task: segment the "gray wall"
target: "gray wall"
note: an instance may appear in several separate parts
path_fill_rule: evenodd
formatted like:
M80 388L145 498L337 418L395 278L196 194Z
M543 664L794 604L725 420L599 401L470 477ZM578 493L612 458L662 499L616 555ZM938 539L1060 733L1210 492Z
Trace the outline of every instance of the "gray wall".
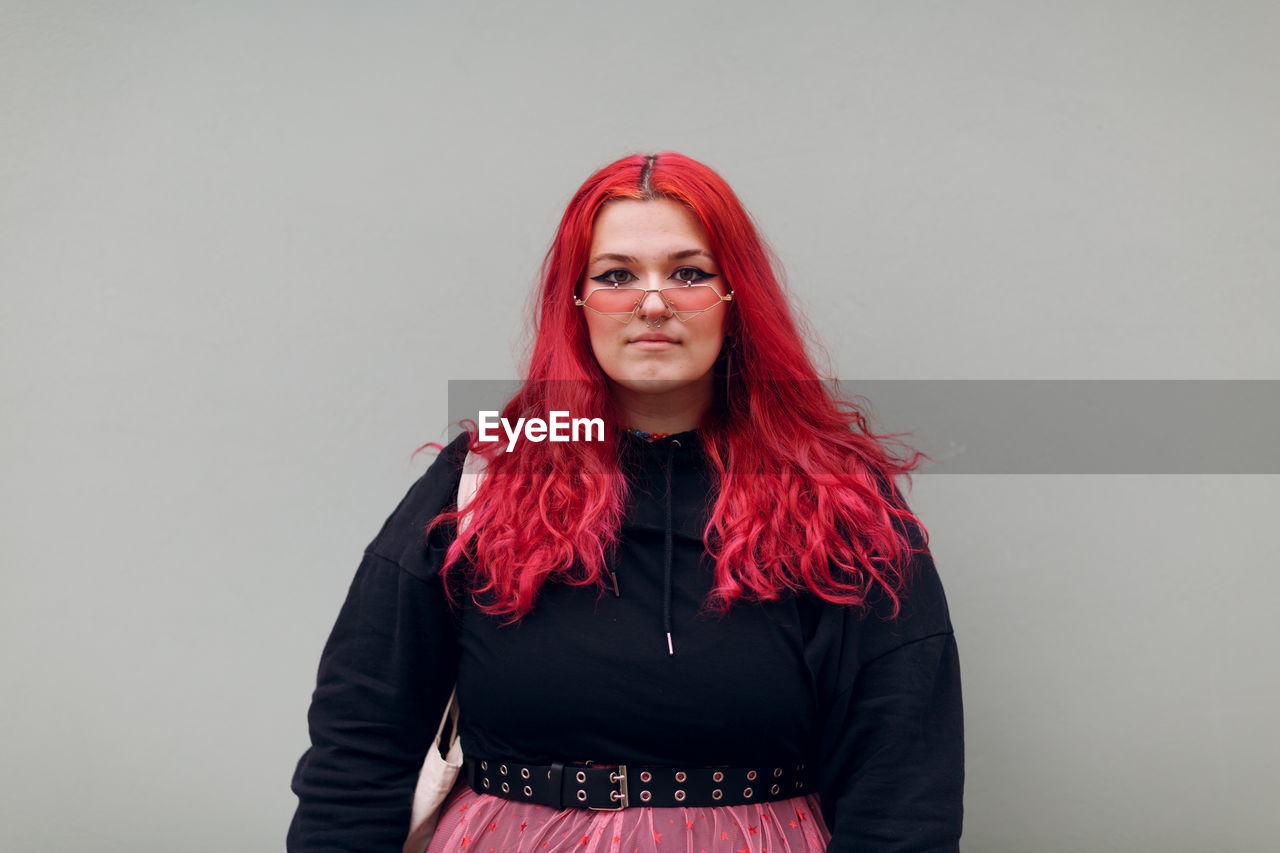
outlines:
M410 451L444 434L447 379L511 376L527 320L523 300L564 202L591 169L633 150L677 149L712 164L736 187L777 249L834 370L846 379L1279 379L1280 17L1275 3L977 2L706 5L501 4L88 2L0 2L0 499L2 503L0 848L11 851L279 850L294 803L287 781L307 741L304 717L320 651L363 547L428 460ZM968 726L967 851L1264 850L1279 836L1277 563L1266 543L1280 500L1277 476L919 476L912 501L931 529L961 645Z

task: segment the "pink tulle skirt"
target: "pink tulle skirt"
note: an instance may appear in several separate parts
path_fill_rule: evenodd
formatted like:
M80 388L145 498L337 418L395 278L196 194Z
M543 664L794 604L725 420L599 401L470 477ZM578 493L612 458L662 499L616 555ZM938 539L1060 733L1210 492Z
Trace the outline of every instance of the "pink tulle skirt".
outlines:
M763 853L815 853L826 850L830 834L821 817L817 795L746 805L707 807L635 807L617 811L596 811L574 808L561 810L476 793L461 782L447 799L428 853L566 853Z

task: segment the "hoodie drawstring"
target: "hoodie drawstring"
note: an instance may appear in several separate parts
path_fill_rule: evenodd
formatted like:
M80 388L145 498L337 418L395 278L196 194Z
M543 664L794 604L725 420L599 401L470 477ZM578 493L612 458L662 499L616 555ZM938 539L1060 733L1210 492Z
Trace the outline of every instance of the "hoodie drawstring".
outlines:
M671 609L672 589L671 584L673 543L672 496L671 471L675 447L679 446L679 441L673 439L668 448L667 463L665 467L666 489L664 555L664 584L663 617L669 655L674 655L672 636Z

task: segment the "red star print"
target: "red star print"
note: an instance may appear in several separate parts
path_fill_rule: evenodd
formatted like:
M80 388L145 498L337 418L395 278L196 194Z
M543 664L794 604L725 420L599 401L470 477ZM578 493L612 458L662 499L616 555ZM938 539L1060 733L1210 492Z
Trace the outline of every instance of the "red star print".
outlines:
M805 820L805 813L802 811L797 811L797 815L799 820L801 821Z
M758 834L757 828L754 826L750 826L748 827L749 831L749 834L753 835Z
M657 845L661 843L661 833L655 832L653 833L654 841Z
M581 839L581 845L587 845L590 841L590 835L584 835Z
M620 836L616 835L612 839L614 843L620 842Z
M749 848L744 841L744 846L737 852L740 853L750 853Z
M492 832L492 831L496 830L497 825L496 822L495 823L491 823L488 829L488 831Z
M789 826L794 829L798 826L797 822L795 820L791 820Z
M722 832L721 835L721 839L724 840L728 840L728 836L726 832Z
M526 829L528 825L527 822L522 821L521 825L520 826L519 831L522 832Z
M461 847L465 848L471 841L470 837L464 837L461 843Z
M686 827L687 831L692 829L694 825L692 821L686 820Z

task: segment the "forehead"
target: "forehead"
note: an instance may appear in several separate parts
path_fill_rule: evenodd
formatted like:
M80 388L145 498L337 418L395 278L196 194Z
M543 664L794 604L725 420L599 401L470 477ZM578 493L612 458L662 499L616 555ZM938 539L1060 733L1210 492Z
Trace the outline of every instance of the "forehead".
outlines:
M592 256L600 251L617 251L634 255L647 251L663 251L694 248L710 251L706 234L694 215L688 208L678 202L667 199L645 200L617 199L606 203L597 215L592 234Z

